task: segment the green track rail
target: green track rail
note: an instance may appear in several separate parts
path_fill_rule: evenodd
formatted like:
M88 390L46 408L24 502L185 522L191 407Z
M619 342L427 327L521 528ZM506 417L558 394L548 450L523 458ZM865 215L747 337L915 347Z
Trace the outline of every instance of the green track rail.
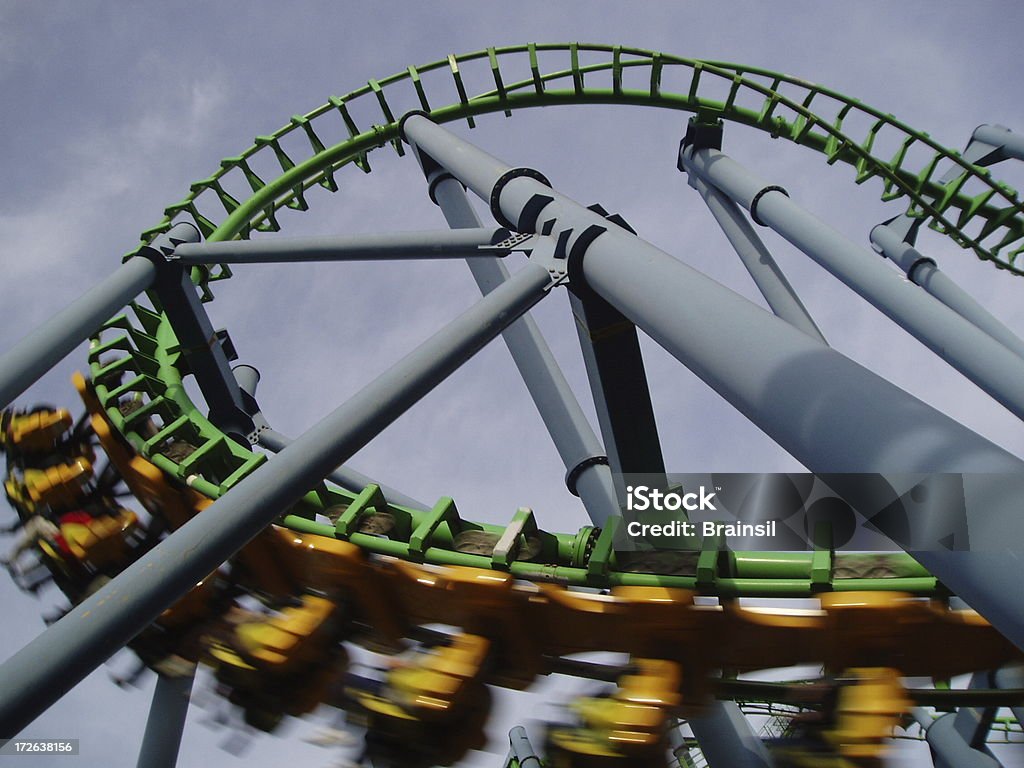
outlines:
M191 185L188 196L165 209L165 219L142 233L143 244L182 218L193 221L210 241L249 237L250 230L279 231L278 209L308 210L307 192L316 185L335 192L339 187L337 172L348 164L370 173L369 153L388 144L403 155L397 121L408 109L423 109L440 123L465 119L472 129L475 115L533 107L572 104L626 104L694 112L749 126L820 152L829 164L843 163L853 167L857 184L876 178L882 183L882 200L904 200L909 212L998 267L1022 274L1015 262L1024 250L1024 205L1016 191L991 177L989 170L967 163L959 155L890 115L837 92L798 78L745 65L689 59L630 47L574 43L513 45L452 56L379 79L326 103L263 137L237 156L226 158L212 175ZM272 180L263 179L251 168L258 153L281 172ZM358 126L351 113L369 103L375 118L367 125ZM453 84L459 100L440 105L429 97L436 90L450 93ZM320 136L337 133L339 128L349 137L329 147ZM304 157L288 155L285 142L308 147ZM224 266L201 279L204 283L231 275ZM482 93L468 97L466 82L484 83ZM252 195L240 202L228 189L250 188ZM943 185L938 180L954 167L962 172ZM529 76L513 80L512 71Z
M821 152L827 163L853 166L856 183L878 178L884 201L902 201L902 208L1000 268L1022 275L1015 261L1024 250L1024 208L1016 192L918 131L858 101L800 79L752 67L688 59L627 47L570 43L490 48L439 60L375 81L303 114L223 163L210 177L194 183L185 199L166 208L164 220L141 234L143 244L180 221L193 221L209 242L249 237L253 231L279 231L279 209L307 210L310 191L318 186L334 192L360 175L339 176L347 165L369 174L369 154L389 144L402 155L397 121L408 109L423 109L438 123L465 120L473 128L476 116L531 107L572 104L626 104L686 111L750 126ZM463 521L450 498L442 499L432 511L422 512L388 504L372 486L359 495L324 484L308 493L280 522L294 530L346 539L371 552L424 562L508 570L522 578L589 586L656 585L695 589L710 595L801 597L832 590L881 589L942 596L946 590L910 557L901 553L870 556L816 552L798 553L700 552L688 569L674 575L621 570L612 551L612 531L585 528L575 534L551 534L538 529L531 513L521 512L510 524L541 541L541 553L528 561L456 551L456 536L467 530L502 535L504 527ZM152 296L156 311L134 304L131 313L110 320L93 340L88 361L97 394L113 425L135 448L168 475L213 499L228 491L266 459L228 439L200 413L184 391L181 350L169 322ZM396 524L388 538L358 532L358 523L364 516L387 511ZM232 275L224 265L192 272L206 299L213 299L209 284ZM253 170L254 165L281 168L277 177L264 179ZM175 460L174 442L187 443L194 451ZM453 90L459 99L444 104L432 94ZM954 166L962 172L945 185L938 182ZM322 137L340 132L348 137L329 146ZM484 83L480 94L469 97L466 83ZM358 125L352 114L374 114L369 124ZM124 416L122 406L131 399L142 405ZM155 435L141 429L147 421L158 424Z
M540 531L530 510L520 510L510 522L524 536L537 537L541 546L538 556L518 562L499 552L487 555L458 551L456 538L463 532L480 531L499 539L506 527L462 520L452 499L444 496L430 512L389 504L375 485L358 494L321 482L283 516L278 523L296 531L348 540L369 552L421 562L506 570L520 578L596 587L623 585L676 587L719 596L807 597L825 591L883 590L942 596L948 592L910 556L902 553L864 554L826 552L723 552L715 548L693 554L687 566L675 574L653 573L618 566L612 546L614 530L585 527L575 534ZM109 320L89 346L89 367L96 394L111 423L133 447L169 477L214 500L239 483L267 458L229 439L202 415L186 394L181 374L181 350L165 315L135 304L130 313ZM359 531L359 521L385 511L396 521L388 538ZM175 445L189 445L191 452L182 458ZM127 414L121 410L129 402L136 404Z

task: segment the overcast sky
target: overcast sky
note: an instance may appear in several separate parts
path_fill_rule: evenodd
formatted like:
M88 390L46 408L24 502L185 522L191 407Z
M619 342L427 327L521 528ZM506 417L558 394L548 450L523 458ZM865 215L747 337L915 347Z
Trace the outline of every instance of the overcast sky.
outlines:
M196 181L290 118L367 82L449 54L515 43L579 41L629 45L686 56L758 65L821 83L894 115L950 147L962 148L974 126L988 121L1024 130L1019 37L1024 11L1017 2L653 2L465 3L236 2L126 6L88 1L37 3L0 0L0 260L0 351L115 268L121 256ZM216 326L229 328L242 360L262 370L260 400L266 415L281 432L299 434L474 301L477 291L463 263L255 266L214 287L219 299L208 308ZM504 523L522 505L531 506L548 530L575 531L587 518L562 483L564 471L504 348L494 343L354 458L353 466L429 503L451 494L466 518ZM698 197L674 165L686 114L633 108L575 107L482 117L475 131L453 128L510 164L536 167L569 196L621 213L643 237L760 303L748 279ZM1014 417L780 239L764 236L831 344L1020 456L1024 438ZM779 471L800 466L674 360L645 341L644 348L668 466L673 471ZM371 155L372 175L345 169L340 193L310 192L310 213L280 215L287 234L444 228L413 160L383 149ZM853 171L750 131L727 128L725 150L861 244L874 224L901 211L878 203L878 184L853 185ZM101 669L26 730L25 736L81 738L85 765L133 766L153 678L142 692L120 692ZM919 244L1012 328L1022 326L1021 282L925 232ZM593 412L565 296L556 293L534 312L589 414ZM0 579L0 601L6 611L0 656L7 657L43 629L39 615L62 601L55 592L33 601ZM300 742L307 725L287 740L262 738L244 757L248 765L272 765L301 756L325 765L332 755ZM67 379L87 363L81 349L20 399L79 407ZM210 712L193 707L180 765L197 764L226 734L198 724ZM996 174L1021 189L1020 168L1000 168ZM549 688L543 701L565 702L568 690ZM472 764L495 765L501 758L485 754ZM214 758L226 765L243 764L225 753Z

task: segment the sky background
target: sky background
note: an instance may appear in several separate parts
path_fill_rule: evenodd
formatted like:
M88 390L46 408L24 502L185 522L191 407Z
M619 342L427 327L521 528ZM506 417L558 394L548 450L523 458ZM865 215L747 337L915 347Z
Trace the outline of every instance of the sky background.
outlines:
M989 121L1024 130L1019 37L1024 8L1015 2L647 2L469 3L231 2L125 6L87 1L38 3L0 0L0 350L4 350L117 266L124 251L201 177L289 119L367 82L457 52L528 42L588 42L629 45L686 56L761 66L816 81L894 115L949 147L962 148L975 125ZM478 293L464 263L254 266L215 286L218 299L208 308L215 326L229 328L241 359L263 372L258 399L277 430L297 436L474 301ZM495 342L355 457L351 465L428 503L452 494L466 519L506 522L518 506L532 506L547 530L575 531L587 517L562 483L564 470L502 344ZM761 304L755 290L701 202L674 165L686 114L618 107L572 107L481 117L477 130L453 129L509 163L537 168L568 196L621 213L641 236ZM779 238L759 230L832 345L1018 455L1024 454L1024 436L1014 417ZM800 466L673 359L644 339L644 351L668 467L673 471L785 471ZM444 228L413 160L382 149L371 155L372 175L349 168L339 174L341 192L312 191L310 213L281 213L285 235ZM899 212L878 202L879 184L852 185L852 169L826 166L821 157L750 131L727 127L724 150L865 246L872 225ZM25 731L24 737L81 738L84 765L133 766L154 678L140 691L120 691L101 668ZM212 751L229 734L203 725L212 709L194 706L179 762L189 766L209 757L225 765L277 765L286 758L326 766L335 755L302 742L312 727L291 723L285 739L259 737L241 759ZM1012 328L1024 322L1020 281L925 232L918 245ZM63 602L55 592L33 600L0 579L0 659L9 656L42 630L40 614ZM534 312L588 413L592 407L565 295L558 292ZM87 364L79 349L21 398L23 404L44 401L79 409L68 376ZM578 686L551 680L531 700L533 718L554 714ZM1021 169L1000 166L997 175L1021 189ZM523 706L502 700L508 727ZM498 765L498 754L472 757L472 765Z

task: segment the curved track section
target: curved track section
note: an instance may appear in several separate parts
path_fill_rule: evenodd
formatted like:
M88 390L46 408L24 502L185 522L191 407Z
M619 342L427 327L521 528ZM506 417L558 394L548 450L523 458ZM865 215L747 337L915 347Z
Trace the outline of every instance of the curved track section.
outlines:
M188 196L165 209L165 220L141 233L144 244L184 217L192 219L208 241L247 237L252 230L278 231L275 211L281 208L308 210L307 192L317 185L334 192L338 187L337 171L350 164L369 174L369 153L390 143L399 154L405 153L398 135L398 119L409 109L422 109L438 124L465 119L472 129L475 115L531 107L573 104L621 104L687 111L749 126L822 153L827 163L853 166L856 184L875 178L882 182L882 200L902 200L906 210L998 267L1022 274L1015 261L1024 249L1024 206L1018 193L950 150L892 116L848 96L792 76L738 64L696 60L629 47L558 42L502 47L455 55L376 80L301 115L270 135L256 137L254 144L236 156L224 159L218 171L192 185ZM275 179L262 179L250 167L258 153L282 170ZM356 106L376 114L370 125L358 125L351 115ZM242 202L228 192L236 180L253 194ZM331 146L320 137L337 134L339 127L349 136ZM284 144L306 145L306 156L289 155ZM466 82L489 84L480 94L469 97ZM453 85L459 101L447 104L433 93L450 93ZM231 271L221 268L203 282L229 276Z

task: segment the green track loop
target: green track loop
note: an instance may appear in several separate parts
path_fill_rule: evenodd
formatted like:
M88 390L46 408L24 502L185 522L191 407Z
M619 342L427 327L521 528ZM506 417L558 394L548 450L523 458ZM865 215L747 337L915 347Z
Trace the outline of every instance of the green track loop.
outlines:
M695 60L628 47L570 43L509 46L454 55L377 80L297 116L238 155L225 159L210 177L192 184L186 198L166 208L163 221L141 233L143 245L179 221L193 221L208 242L250 237L251 231L279 231L278 209L308 210L310 189L320 185L333 193L344 181L337 176L346 164L370 173L369 154L389 144L402 155L397 122L405 109L426 109L439 124L465 119L471 128L477 115L534 107L581 104L626 104L692 112L752 127L820 152L828 163L853 166L856 184L877 177L885 201L900 200L902 208L1000 268L1023 275L1015 260L1024 250L1024 208L1016 192L924 134L861 102L791 76L736 64ZM878 555L857 564L847 555L830 553L735 553L726 566L698 567L689 576L620 571L600 532L587 527L575 534L552 534L536 529L541 552L529 561L456 551L455 538L464 530L499 536L504 527L462 521L448 499L427 513L383 503L371 489L360 495L321 484L284 515L281 523L295 530L349 540L371 552L431 563L503 569L523 578L590 586L657 585L694 589L724 596L807 596L830 590L876 589L904 591L922 595L946 594L937 582L905 553ZM116 429L165 473L216 499L266 459L226 438L193 404L183 389L178 343L166 315L134 304L132 321L125 314L108 322L94 340L89 360L97 395ZM387 538L358 532L359 519L370 509L391 513L396 526ZM230 269L196 270L193 277L206 298L212 298L208 284L231 276ZM369 103L380 122L359 126L349 107L360 98ZM431 95L441 82L458 93L458 102L441 105ZM304 158L287 154L282 141L293 134L309 148ZM258 152L261 168L277 164L280 175L264 180L252 169ZM336 524L316 520L330 507L346 510ZM466 82L494 83L487 91L469 97ZM349 137L331 147L320 137L340 130ZM884 134L897 151L883 155L875 139ZM148 419L158 420L157 434L139 432ZM953 167L961 170L947 185L937 182ZM239 201L227 189L251 189L248 198ZM124 416L121 408L131 399L142 405ZM188 446L187 456L173 451L174 442ZM862 125L862 133L843 131L853 122ZM983 191L968 195L968 181ZM835 577L840 565L849 578ZM546 67L557 58L562 68Z
M769 70L724 62L702 61L628 47L575 43L518 45L454 55L377 80L326 103L288 123L270 135L257 137L254 144L237 156L225 159L210 177L192 184L188 196L165 209L165 219L141 234L143 244L181 218L190 218L210 241L249 237L251 230L279 230L275 214L281 207L308 210L306 191L317 185L333 191L338 188L335 172L350 163L369 173L368 153L389 143L401 154L396 124L402 113L391 105L401 99L408 107L425 109L440 123L466 119L473 128L475 115L533 107L569 104L626 104L712 114L724 120L744 124L821 152L829 164L840 162L854 167L856 184L876 177L883 183L882 200L904 199L909 212L998 267L1022 275L1015 259L1024 251L1024 207L1016 191L991 177L989 170L966 163L957 151L946 148L890 115L825 87ZM431 105L429 86L443 79L454 82L460 100L444 106ZM360 128L351 117L349 106L361 98L370 100L381 121ZM259 151L272 158L282 173L268 182L252 171L250 161ZM328 120L341 121L350 138L328 148L315 130L328 127ZM283 151L282 139L295 132L309 147L309 157L297 160ZM465 84L469 70L495 87L469 98ZM229 178L252 190L252 196L241 203L223 189ZM568 68L543 70L541 55L567 60ZM507 73L514 68L525 71L528 60L531 77L511 82ZM645 88L625 87L625 73L634 70ZM954 166L962 172L944 185L937 180ZM882 134L896 150L891 154L876 147ZM964 189L973 179L982 191L969 195ZM223 268L202 281L230 276ZM671 90L666 82L683 81L685 89ZM580 54L603 60L583 65ZM858 132L843 131L851 123L861 124ZM606 71L611 73L611 87L594 83L607 80Z

